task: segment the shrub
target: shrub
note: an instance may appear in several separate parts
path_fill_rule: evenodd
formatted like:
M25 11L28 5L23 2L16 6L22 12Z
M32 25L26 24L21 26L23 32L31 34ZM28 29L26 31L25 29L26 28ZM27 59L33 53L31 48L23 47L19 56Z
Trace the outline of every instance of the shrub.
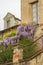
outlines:
M2 52L0 54L0 63L4 63L12 61L11 59L13 58L13 49L12 45L8 45L6 49L5 48L3 45L0 45L0 50L2 50ZM4 49L4 50L3 51L3 49Z
M35 50L34 49L36 45L31 46L33 41L33 38L30 38L34 36L34 31L36 30L32 26L28 24L28 25L25 26L19 26L17 30L17 34L14 31L11 31L11 32L7 33L3 36L3 38L6 38L5 40L3 40L4 42L3 44L5 44L6 47L6 50L5 48L4 45L0 45L0 50L2 50L4 52L0 53L0 63L5 63L5 62L8 62L11 61L11 59L13 58L13 48L12 45L11 45L13 42L17 41L18 42L17 40L19 40L19 43L25 45L25 47L23 48L23 58L27 58L33 55L32 54L34 54L34 52ZM8 43L10 42L11 44ZM8 36L9 38L7 38ZM28 46L27 46L28 43ZM11 42L12 42L12 43Z
M36 45L37 44L33 45L33 39L27 39L26 37L22 37L20 41L21 42L19 43L24 45L23 50L23 58L28 58L32 56L34 54Z
M11 37L16 35L16 32L15 31L11 31L9 32L4 34L3 37L4 38L6 38Z

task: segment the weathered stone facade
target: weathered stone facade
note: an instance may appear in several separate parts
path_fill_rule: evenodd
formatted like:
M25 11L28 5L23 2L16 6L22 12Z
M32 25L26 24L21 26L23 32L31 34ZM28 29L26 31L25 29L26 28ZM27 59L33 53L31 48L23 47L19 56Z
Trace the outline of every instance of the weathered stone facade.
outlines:
M38 15L37 19L39 20L36 21L38 25L36 31L34 38L36 39L41 35L43 34L43 0L21 0L21 19L22 23L28 23L29 22L31 24L35 23L33 21L33 14L32 5L35 3L37 3L37 9L38 7L37 12L37 17ZM35 12L35 11L34 10L34 12ZM34 15L34 17L35 17L35 16Z
M43 65L43 53L40 54L36 57L28 62L30 63L26 65Z
M12 27L11 27L7 29L0 31L0 41L5 39L5 38L9 38L5 35L12 33L10 32L16 33L18 31L16 30L19 25L17 25ZM6 36L7 37L5 37L5 36Z
M8 12L6 16L4 18L4 29L11 28L9 27L15 26L21 24L20 20L21 22L21 20L16 17L12 14Z
M22 23L27 23L28 22L32 23L33 22L32 17L32 3L37 2L38 4L38 15L37 13L38 17L38 24L43 24L43 0L21 0L21 17Z
M33 56L33 58L30 58L30 59L28 58L28 59L25 59L23 60L23 57L22 58L21 61L19 60L19 56L15 63L15 58L14 58L15 55L14 55L14 53L13 53L13 63L14 63L14 65L43 65L43 51L40 53L38 55L36 54L36 56L35 57ZM22 49L19 49L21 52L18 51L20 55L21 54L21 56L23 56L23 52L22 52ZM22 52L22 53L21 53ZM21 58L21 57L20 58Z
M23 65L43 65L43 53L41 53L41 54L29 61L26 61L22 63L21 64L21 65L25 64Z
M14 58L15 54L13 52L13 61L14 65L39 65L43 65L43 36L40 36L42 37L38 37L40 38L36 40L35 43L34 43L30 46L33 47L31 46L35 47L32 45L36 44L36 47L34 48L35 50L33 55L30 56L32 57L26 58L24 60L23 55L23 48L19 48L19 49L16 47L20 45L15 46L16 50L17 48L20 56L20 60L18 56L17 61L18 61L17 64L15 62L15 56ZM33 51L32 49L31 53ZM24 48L25 48L25 47L24 46ZM14 50L15 52L15 49ZM20 51L22 52L19 52ZM28 50L28 52L29 52L29 51ZM16 57L17 57L17 56L16 55Z

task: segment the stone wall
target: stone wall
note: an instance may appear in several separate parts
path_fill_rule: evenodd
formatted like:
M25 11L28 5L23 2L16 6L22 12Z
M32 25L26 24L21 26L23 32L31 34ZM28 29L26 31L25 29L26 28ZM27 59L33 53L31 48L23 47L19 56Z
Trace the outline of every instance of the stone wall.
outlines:
M16 62L15 62L15 59L13 54L13 63L14 63L14 65L43 65L43 52L36 56L37 56L29 60L29 58L28 59L25 59L23 60L23 58L21 59L22 61L20 62L19 57L18 60L16 60ZM23 56L23 52L21 51ZM18 53L21 54L21 53ZM18 51L19 52L19 51ZM18 61L18 62L17 62Z
M28 22L32 23L33 22L32 19L32 3L37 2L38 2L38 24L43 24L43 0L21 0L21 19L22 23L27 23Z
M11 33L11 32L16 34L17 30L17 27L20 25L16 25L16 26L11 27L7 29L0 31L0 40L2 40L8 38L7 35Z
M36 57L29 61L28 61L26 65L43 65L43 53L40 54Z
M37 41L35 41L36 42L31 45L31 48L33 46L34 47L34 44L36 44L36 45L34 49L36 50L35 50L33 55L31 55L31 57L28 58L25 58L25 59L23 58L23 48L21 47L19 48L19 45L18 46L15 46L15 48L14 48L14 52L13 52L13 63L14 63L14 65L16 65L16 63L15 63L15 53L14 53L16 49L18 49L17 55L19 51L19 55L16 61L17 62L17 65L43 65L43 36L39 37L39 39ZM33 50L31 52L33 51ZM25 48L25 47L24 48ZM29 52L29 51L28 51ZM17 62L18 61L18 62Z

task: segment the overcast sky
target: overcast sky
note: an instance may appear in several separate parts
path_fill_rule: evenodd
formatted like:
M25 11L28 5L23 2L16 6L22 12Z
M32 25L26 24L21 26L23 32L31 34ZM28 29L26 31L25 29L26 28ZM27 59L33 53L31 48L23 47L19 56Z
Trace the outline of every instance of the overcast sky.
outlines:
M21 8L21 2L20 4L21 0L0 0L0 30L4 29L4 24L3 20L4 16L8 13L6 12L9 12L15 15L16 17L21 18L21 10L20 12Z

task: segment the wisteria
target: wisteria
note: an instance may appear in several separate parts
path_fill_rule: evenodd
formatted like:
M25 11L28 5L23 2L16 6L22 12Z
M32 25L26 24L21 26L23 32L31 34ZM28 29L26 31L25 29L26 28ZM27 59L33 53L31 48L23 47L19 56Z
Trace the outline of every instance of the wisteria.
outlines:
M19 42L19 41L21 37L22 36L27 37L31 36L31 38L34 34L35 30L33 26L29 24L28 24L25 26L22 25L17 28L17 32L16 35L8 38L0 41L0 44L4 43L2 44L5 46L10 44L14 44L18 42Z
M21 32L20 35L26 37L28 36L28 34L25 30L24 32Z
M13 44L18 42L20 38L20 36L16 35L17 36L10 37L6 39L3 40L4 47L5 46L6 46L10 44ZM2 43L0 40L0 45Z
M33 36L33 35L35 31L35 30L32 25L28 24L25 26L19 26L18 29L17 33L18 35L27 36Z

